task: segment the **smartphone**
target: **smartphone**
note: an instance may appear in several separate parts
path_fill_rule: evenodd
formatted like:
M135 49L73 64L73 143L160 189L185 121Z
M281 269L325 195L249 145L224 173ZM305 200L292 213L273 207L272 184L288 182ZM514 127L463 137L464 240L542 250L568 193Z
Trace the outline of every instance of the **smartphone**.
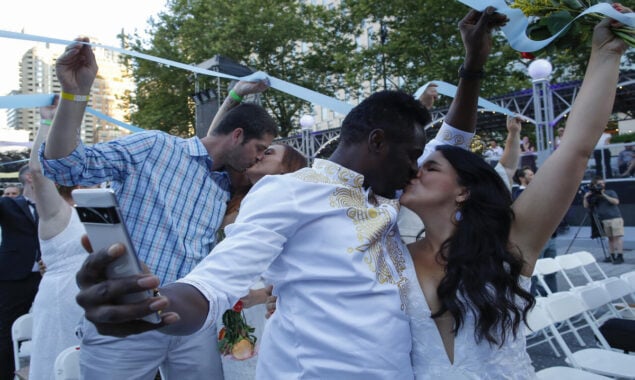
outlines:
M142 266L137 256L122 217L114 192L110 189L77 189L72 191L72 195L78 215L85 228L92 247L95 252L109 247L116 243L122 243L126 249L126 254L118 258L107 267L106 274L108 278L119 278L142 273ZM153 296L153 291L149 290L143 292L135 293L124 296L117 301L123 304L139 302ZM150 323L159 323L161 320L157 312L142 318Z

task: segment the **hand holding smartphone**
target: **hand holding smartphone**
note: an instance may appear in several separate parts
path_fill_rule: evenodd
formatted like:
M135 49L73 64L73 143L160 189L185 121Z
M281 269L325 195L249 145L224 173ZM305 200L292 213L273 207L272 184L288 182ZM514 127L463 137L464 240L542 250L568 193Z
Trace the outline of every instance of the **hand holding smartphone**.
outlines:
M118 258L107 267L106 274L108 278L114 279L143 273L143 271L122 218L114 192L110 189L103 189L79 189L72 191L72 196L76 204L75 208L85 228L92 247L96 251L107 248L116 243L122 243L126 249L126 254ZM139 302L153 296L152 291L147 291L125 295L118 302L126 304ZM161 319L158 313L152 313L142 319L152 323L160 323Z

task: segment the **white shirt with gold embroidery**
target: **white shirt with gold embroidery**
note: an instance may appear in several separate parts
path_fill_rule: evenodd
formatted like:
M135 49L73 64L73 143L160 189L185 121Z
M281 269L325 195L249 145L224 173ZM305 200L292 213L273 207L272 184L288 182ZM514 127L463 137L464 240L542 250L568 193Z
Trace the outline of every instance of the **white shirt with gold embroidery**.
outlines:
M263 273L279 297L276 311L269 321L260 344L257 379L413 379L410 359L411 341L408 318L405 312L406 280L403 276L405 247L400 242L396 222L399 207L397 201L381 198L362 188L363 176L329 161L316 159L313 166L288 175L267 176L258 182L243 201L239 215L235 223L226 228L227 236L182 282L192 284L210 300L210 322L245 294L250 285Z

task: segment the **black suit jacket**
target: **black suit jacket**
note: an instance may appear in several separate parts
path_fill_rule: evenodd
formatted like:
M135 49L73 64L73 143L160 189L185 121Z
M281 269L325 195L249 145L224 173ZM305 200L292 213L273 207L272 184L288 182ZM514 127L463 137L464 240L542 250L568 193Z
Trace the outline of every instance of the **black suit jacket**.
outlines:
M21 196L16 198L6 197L0 197L0 224L2 231L2 241L0 245L0 281L24 279L31 273L35 262L39 257L39 243L37 229L37 220L33 217L26 199Z

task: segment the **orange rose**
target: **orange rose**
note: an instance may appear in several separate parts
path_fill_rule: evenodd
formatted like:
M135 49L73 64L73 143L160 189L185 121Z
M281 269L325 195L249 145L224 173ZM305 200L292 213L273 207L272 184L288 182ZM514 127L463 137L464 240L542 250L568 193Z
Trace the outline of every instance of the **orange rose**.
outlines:
M248 359L252 357L254 352L254 347L252 343L247 339L242 339L234 344L231 351L233 357L237 360L244 360Z

